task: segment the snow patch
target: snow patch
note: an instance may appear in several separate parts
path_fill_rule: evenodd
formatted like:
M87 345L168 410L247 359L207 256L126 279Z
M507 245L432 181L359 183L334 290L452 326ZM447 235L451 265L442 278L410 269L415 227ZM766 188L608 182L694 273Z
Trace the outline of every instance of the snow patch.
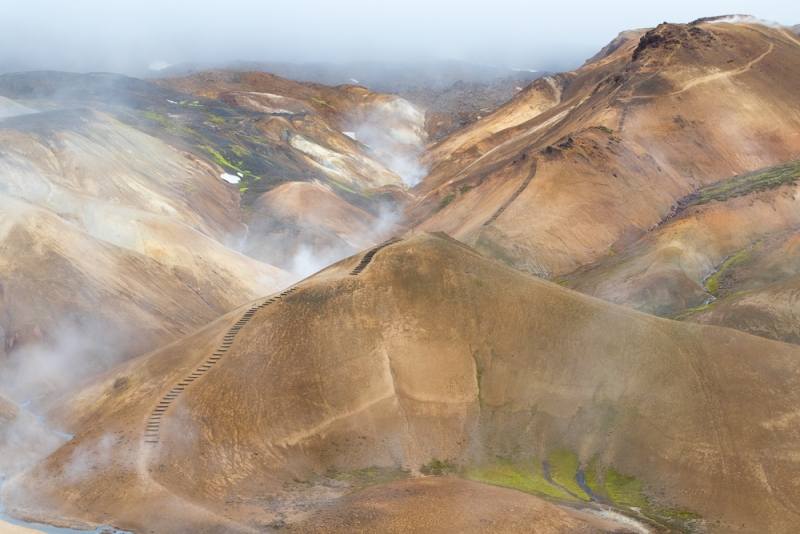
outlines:
M354 132L341 132L345 135L349 137L354 140L358 140L356 138L356 133Z
M240 177L238 176L233 175L225 173L222 173L220 176L221 179L228 182L229 183L234 184L238 184L240 180Z

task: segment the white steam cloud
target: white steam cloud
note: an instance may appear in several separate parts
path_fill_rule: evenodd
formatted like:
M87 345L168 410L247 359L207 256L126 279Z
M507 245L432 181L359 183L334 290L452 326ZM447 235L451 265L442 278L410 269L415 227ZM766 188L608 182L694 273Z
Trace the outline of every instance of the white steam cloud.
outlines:
M368 234L361 236L362 240L360 245L351 247L345 246L321 250L307 244L301 245L291 257L289 270L301 279L308 277L337 262L360 251L364 248L376 245L404 231L404 229L398 225L399 213L383 205Z
M108 464L111 459L114 446L117 442L116 436L106 435L99 440L90 444L84 444L73 451L69 461L63 465L63 476L71 483L75 483L83 479L96 468Z
M397 147L396 142L389 137L385 132L370 123L366 123L356 128L355 137L358 141L368 146L372 155L393 172L399 176L406 185L413 186L417 184L426 176L428 169L420 164L420 158L423 149L411 144L405 147Z
M742 23L757 24L774 29L779 29L784 27L783 25L777 22L763 19L748 15L732 15L709 21L709 23L732 23L730 24Z
M44 394L65 389L77 382L97 373L101 372L122 361L125 349L112 331L94 327L91 333L85 333L70 325L62 325L49 330L47 339L13 349L9 354L9 368L3 373L0 386L7 395L20 404Z
M15 413L4 416L0 415L0 481L10 477L51 453L68 440L69 436L54 430L34 416L22 410L16 410L12 409ZM0 396L0 403L6 403L5 409L14 404ZM0 412L5 408L0 405Z
M413 186L420 182L427 173L428 169L420 164L420 158L425 149L426 135L424 127L425 119L424 112L402 99L397 98L377 105L367 113L362 122L354 128L355 138L368 147L370 154L400 177L406 185Z

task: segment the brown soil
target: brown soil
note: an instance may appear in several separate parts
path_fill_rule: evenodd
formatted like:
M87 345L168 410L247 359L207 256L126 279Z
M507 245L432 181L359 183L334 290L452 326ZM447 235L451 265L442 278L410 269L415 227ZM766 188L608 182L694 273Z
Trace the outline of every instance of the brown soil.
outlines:
M454 478L427 477L379 485L339 499L291 528L292 531L315 533L395 533L418 532L462 533L565 533L629 532L619 524L556 506L536 497L521 492Z

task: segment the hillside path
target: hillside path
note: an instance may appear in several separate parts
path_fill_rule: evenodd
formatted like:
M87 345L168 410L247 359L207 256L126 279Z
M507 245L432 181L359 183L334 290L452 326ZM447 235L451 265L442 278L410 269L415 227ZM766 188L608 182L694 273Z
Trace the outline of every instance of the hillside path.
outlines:
M674 92L663 94L639 96L633 96L619 99L620 102L630 102L633 100L640 100L675 96L681 94L698 85L708 83L720 79L741 74L747 71L752 67L763 59L774 50L774 43L769 43L768 49L756 58L751 61L741 68L728 71L719 72L696 78L684 84L682 88Z

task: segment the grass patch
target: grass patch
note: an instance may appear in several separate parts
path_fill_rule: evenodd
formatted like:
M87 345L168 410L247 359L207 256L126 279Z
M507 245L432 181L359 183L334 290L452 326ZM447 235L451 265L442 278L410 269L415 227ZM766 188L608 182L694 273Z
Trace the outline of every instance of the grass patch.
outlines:
M469 185L465 185L460 188L460 192L461 194L465 194L471 190L474 187Z
M576 481L576 477L579 466L578 456L575 453L565 448L557 448L548 455L548 460L550 464L550 476L553 481L566 489L582 500L587 501L591 500L589 496L583 491Z
M354 190L347 187L335 180L331 179L328 180L336 186L348 192L353 194L360 195L360 193Z
M598 472L599 456L592 457L584 471L585 482L588 488L596 495L601 497L606 496L605 491L598 478L599 473Z
M637 507L647 511L649 505L646 499L642 494L642 484L634 477L622 474L612 469L608 469L604 475L604 484L605 492L614 503L630 507Z
M499 463L493 466L478 468L467 468L464 472L465 478L479 482L516 489L523 491L547 496L555 498L574 501L575 499L547 481L544 477L541 464L538 460L533 459L515 465L511 461L498 456Z
M762 239L738 253L727 258L722 264L718 270L705 281L706 290L715 297L719 297L720 281L722 277L729 273L730 269L743 263L749 259L751 251L763 241Z
M448 205L454 200L455 200L456 196L455 194L450 194L446 196L442 199L439 209L441 209L440 210L444 208Z
M706 203L715 200L722 202L732 198L770 189L789 183L795 183L800 177L800 161L795 161L737 176L700 189L695 193L685 198L682 208Z
M230 162L225 159L224 155L212 147L208 145L201 145L197 147L211 154L214 161L221 166L227 167L245 175L249 176L253 175L248 171L244 170Z
M169 133L183 138L200 139L205 139L202 135L195 131L172 119L166 115L152 110L141 110L137 112L151 121L158 123L159 127Z
M687 318L696 313L697 313L715 308L721 301L715 299L714 301L699 307L687 309L676 314L671 317L674 320L683 320Z
M598 129L608 134L613 134L613 130L603 125L599 125L601 126L597 126Z
M249 150L244 147L236 145L230 145L229 147L232 152L238 156L241 157L247 156L251 154Z
M318 104L326 106L334 110L337 109L333 106L328 102L324 100L313 97L310 97L312 101L313 101Z

